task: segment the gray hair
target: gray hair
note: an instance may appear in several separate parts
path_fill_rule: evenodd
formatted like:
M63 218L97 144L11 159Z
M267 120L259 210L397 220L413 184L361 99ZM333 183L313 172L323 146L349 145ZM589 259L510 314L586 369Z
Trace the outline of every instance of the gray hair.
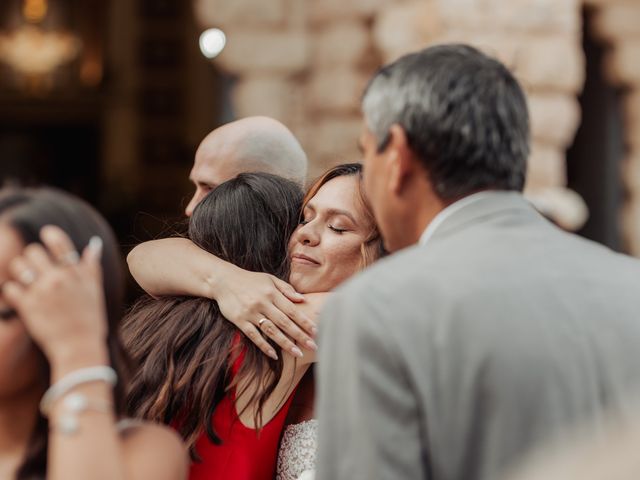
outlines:
M455 198L483 189L522 190L525 181L526 161L529 151L529 124L525 96L516 80L501 63L466 45L440 45L407 55L384 67L374 75L364 93L362 108L367 127L377 139L379 152L386 149L391 125L398 124L405 130L410 146L429 174L437 194L443 198Z

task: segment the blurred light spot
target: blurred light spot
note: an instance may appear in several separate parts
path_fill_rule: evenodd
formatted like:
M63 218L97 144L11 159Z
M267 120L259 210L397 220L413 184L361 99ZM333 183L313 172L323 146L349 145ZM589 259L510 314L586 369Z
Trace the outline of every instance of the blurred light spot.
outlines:
M103 76L103 67L102 63L99 58L95 58L87 57L83 62L80 69L80 78L83 84L93 87L97 86L101 83Z
M30 22L37 23L41 22L47 14L48 6L46 0L25 0L23 7L23 14L26 19Z
M209 59L216 57L224 48L226 44L226 36L222 30L216 28L212 28L205 31L200 35L199 44L202 54Z

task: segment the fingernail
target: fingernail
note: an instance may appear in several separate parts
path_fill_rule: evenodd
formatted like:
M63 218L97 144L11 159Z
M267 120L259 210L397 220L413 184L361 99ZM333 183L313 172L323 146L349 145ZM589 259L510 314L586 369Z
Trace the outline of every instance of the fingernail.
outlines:
M101 254L103 246L103 242L101 238L98 236L92 236L87 247L94 253L99 256Z
M317 351L318 347L316 343L315 342L311 340L307 340L305 343L305 344L309 350Z
M304 356L303 353L298 347L295 346L291 348L291 352L292 352L294 356L301 358Z
M275 350L270 350L269 349L268 354L273 360L278 360L278 356Z
M296 292L295 295L295 297L299 300L304 301L305 299L305 297L301 294Z
M316 328L315 326L311 328L311 332L313 335L317 335L318 331L317 326Z

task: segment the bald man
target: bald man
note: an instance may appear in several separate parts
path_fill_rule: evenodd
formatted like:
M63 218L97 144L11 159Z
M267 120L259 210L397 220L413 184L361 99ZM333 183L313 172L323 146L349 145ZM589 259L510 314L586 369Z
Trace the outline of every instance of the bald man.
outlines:
M206 136L197 149L194 164L189 177L196 188L195 192L185 211L187 216L191 216L196 205L213 189L220 184L244 172L267 172L287 178L303 186L307 171L307 157L300 144L290 130L281 123L268 117L255 116L241 119L224 125L214 130Z

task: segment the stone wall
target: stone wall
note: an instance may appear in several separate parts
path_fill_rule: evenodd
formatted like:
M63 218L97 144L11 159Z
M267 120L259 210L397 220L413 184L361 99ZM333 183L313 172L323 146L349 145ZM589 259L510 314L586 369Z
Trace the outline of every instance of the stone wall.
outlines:
M309 0L195 0L196 14L204 26L218 26L228 33L228 48L214 61L239 79L233 100L238 116L265 114L280 119L295 131L312 160L311 175L317 174L331 164L358 159L356 140L360 131L359 98L367 78L376 67L412 50L442 42L463 42L475 45L505 62L526 88L530 107L533 145L526 193L569 229L578 228L585 219L584 205L579 197L566 189L565 151L571 144L580 121L580 110L577 98L584 84L585 64L581 43L583 1L577 0ZM586 0L596 11L595 21L598 35L610 45L606 74L613 84L625 89L626 133L629 152L625 167L629 197L624 213L625 237L630 251L640 255L640 2L633 0Z
M623 106L624 110L624 127L626 150L626 156L623 163L623 174L627 191L627 201L621 216L624 235L629 251L640 257L640 2L633 0L587 0L596 9L597 15L594 20L594 25L597 35L609 45L609 53L606 63L605 71L610 82L621 88L624 94Z

